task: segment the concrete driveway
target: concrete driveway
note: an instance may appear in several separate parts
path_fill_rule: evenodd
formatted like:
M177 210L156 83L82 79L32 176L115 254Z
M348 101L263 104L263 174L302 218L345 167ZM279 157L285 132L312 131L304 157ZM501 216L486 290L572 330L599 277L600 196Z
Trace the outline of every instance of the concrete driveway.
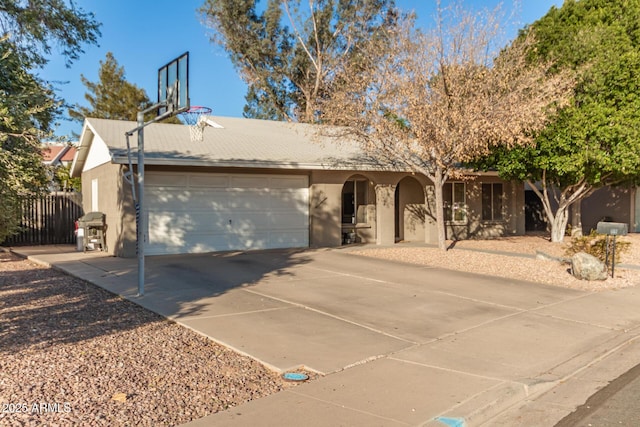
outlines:
M282 371L303 367L326 375L320 379L195 422L191 426L220 425L481 425L553 425L606 383L640 362L640 345L635 342L640 333L640 293L636 288L592 293L354 256L343 250L278 251L147 257L146 296L137 297L136 261L69 252L30 254L39 259L104 287ZM29 256L29 247L19 251Z

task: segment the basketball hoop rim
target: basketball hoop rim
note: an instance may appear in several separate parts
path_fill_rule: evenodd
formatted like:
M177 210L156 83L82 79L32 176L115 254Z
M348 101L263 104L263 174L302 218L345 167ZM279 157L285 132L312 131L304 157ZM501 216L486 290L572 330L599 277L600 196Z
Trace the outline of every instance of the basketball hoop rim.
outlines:
M191 106L188 110L181 114L189 113L204 114L210 114L212 111L212 109L208 107L202 106Z
M211 108L202 106L191 106L188 110L180 114L182 121L186 124L190 126L197 126L203 117L211 114L212 110Z

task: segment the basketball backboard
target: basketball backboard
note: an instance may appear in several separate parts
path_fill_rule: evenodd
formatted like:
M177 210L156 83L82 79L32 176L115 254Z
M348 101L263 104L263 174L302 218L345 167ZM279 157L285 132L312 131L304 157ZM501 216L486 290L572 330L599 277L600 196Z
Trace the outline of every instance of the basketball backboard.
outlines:
M186 52L158 69L158 102L166 105L158 108L158 116L168 113L179 114L189 109L189 90L188 86L189 74L189 52Z

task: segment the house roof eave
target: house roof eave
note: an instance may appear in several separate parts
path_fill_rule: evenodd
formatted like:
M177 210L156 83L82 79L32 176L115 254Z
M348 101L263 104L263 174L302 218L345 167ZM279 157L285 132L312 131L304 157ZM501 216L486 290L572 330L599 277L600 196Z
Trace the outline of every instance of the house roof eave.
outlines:
M301 170L346 170L369 171L385 171L408 172L403 170L393 169L361 163L351 163L333 164L328 162L324 163L273 161L245 160L221 160L199 159L183 159L179 160L173 159L145 157L145 165L158 166L189 167L207 167L230 168L268 169ZM129 160L126 156L113 156L113 163L118 164L128 164ZM137 164L137 158L133 158L132 164Z
M85 120L78 145L71 167L70 176L73 178L81 176L93 139L97 133L85 118Z

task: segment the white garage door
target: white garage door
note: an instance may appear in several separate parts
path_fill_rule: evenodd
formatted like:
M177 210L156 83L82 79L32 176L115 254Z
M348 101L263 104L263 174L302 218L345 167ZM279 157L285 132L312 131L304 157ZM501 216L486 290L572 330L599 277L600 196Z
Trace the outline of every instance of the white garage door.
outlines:
M149 241L144 250L149 255L160 254L187 253L216 251L300 247L308 246L309 227L308 210L308 180L307 176L182 173L146 172L145 177L145 210L148 215Z

